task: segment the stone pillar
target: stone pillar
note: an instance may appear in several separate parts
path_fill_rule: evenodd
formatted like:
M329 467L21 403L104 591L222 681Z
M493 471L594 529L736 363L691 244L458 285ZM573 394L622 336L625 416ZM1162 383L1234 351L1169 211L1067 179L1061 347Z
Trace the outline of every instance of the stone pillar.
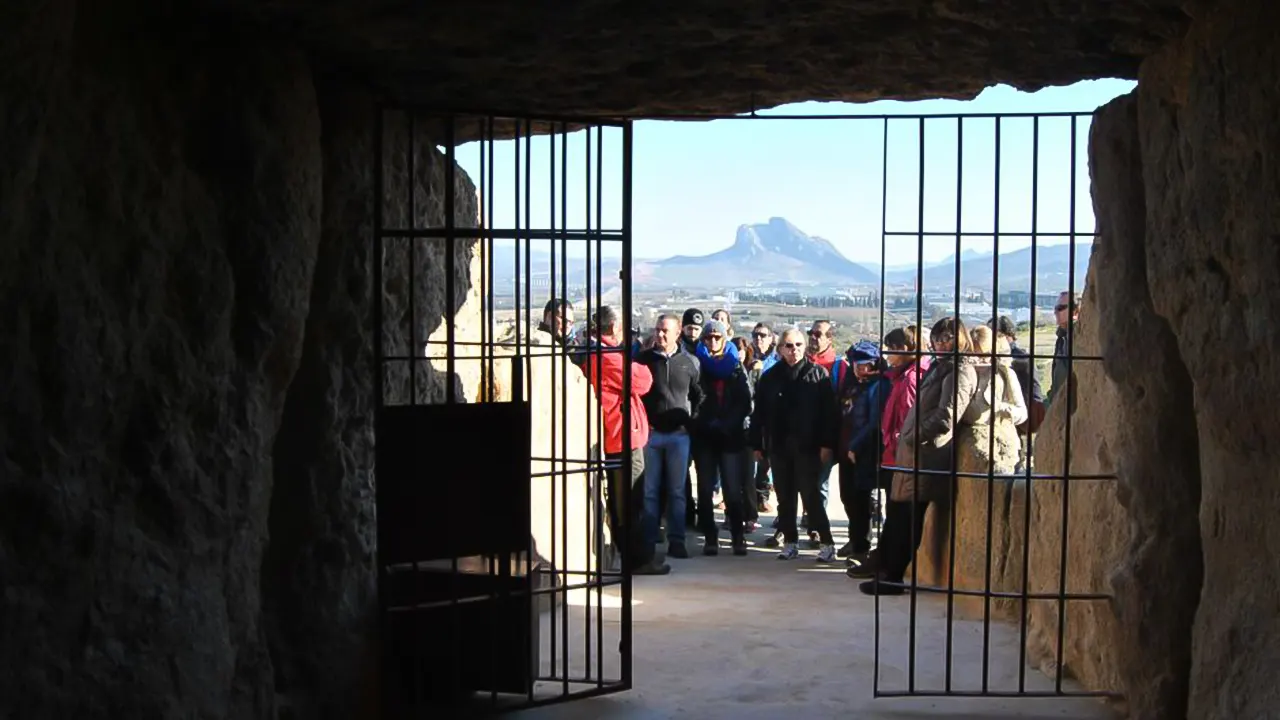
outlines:
M1149 716L1181 717L1187 651L1186 624L1196 612L1190 643L1190 698L1185 713L1192 718L1271 717L1280 705L1280 683L1276 682L1277 648L1280 644L1280 559L1280 493L1276 489L1280 465L1280 289L1275 280L1280 269L1280 121L1280 52L1272 4L1255 0L1228 0L1199 6L1199 16L1184 39L1143 63L1136 111L1142 173L1128 172L1121 180L1130 187L1142 180L1146 225L1133 231L1146 234L1143 261L1150 306L1163 322L1120 326L1107 335L1118 343L1142 344L1141 359L1131 351L1133 378L1134 416L1145 421L1127 445L1145 480L1132 483L1134 516L1151 546L1135 556L1128 573L1134 616L1145 619L1145 632L1134 631L1133 642L1142 644L1144 667L1133 668L1133 694L1146 697L1138 680L1161 681L1151 698ZM1151 669L1153 660L1164 663L1162 675ZM1203 587L1196 585L1203 556Z

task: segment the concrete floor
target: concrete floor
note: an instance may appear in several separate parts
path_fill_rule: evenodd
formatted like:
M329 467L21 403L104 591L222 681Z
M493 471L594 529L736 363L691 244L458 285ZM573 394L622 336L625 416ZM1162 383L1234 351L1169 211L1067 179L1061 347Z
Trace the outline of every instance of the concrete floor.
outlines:
M856 582L845 577L842 564L826 567L814 562L815 551L805 551L799 559L784 563L763 546L767 531L755 533L749 557L699 556L700 535L689 533L690 560L670 560L674 571L666 577L636 577L633 588L633 690L517 713L516 718L613 718L620 719L692 717L701 720L770 718L1112 718L1116 715L1097 700L1085 698L873 698L877 616L875 599L857 592ZM556 614L556 628L543 616L543 671L550 672L549 648L557 647L556 670L563 670L568 646L570 676L596 675L586 667L602 662L606 677L617 677L620 602L615 588L602 597L577 593ZM983 622L955 619L951 624L952 689L963 691L981 691L984 664L990 690L1017 691L1019 683L1018 627L993 619L985 664ZM915 688L937 690L945 689L948 626L945 596L920 594L915 603ZM910 595L879 600L880 690L905 690L908 682L912 600ZM1053 690L1053 681L1028 666L1024 677L1027 690ZM842 544L845 521L833 482L830 509ZM587 644L607 648L600 662ZM543 690L556 694L563 686L546 684ZM1064 690L1079 689L1068 681Z

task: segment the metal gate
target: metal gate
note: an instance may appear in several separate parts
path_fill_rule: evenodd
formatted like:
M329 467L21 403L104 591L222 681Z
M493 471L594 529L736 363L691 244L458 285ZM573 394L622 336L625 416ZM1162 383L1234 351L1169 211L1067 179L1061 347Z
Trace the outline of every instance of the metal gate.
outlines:
M879 340L894 327L928 328L941 316L960 318L971 327L1022 310L1028 317L1026 360L1047 377L1055 357L1054 330L1045 328L1042 315L1056 306L1059 291L1067 291L1068 337L1075 337L1075 317L1084 280L1080 244L1094 240L1092 217L1077 217L1088 202L1087 138L1092 112L968 114L847 114L799 115L780 110L743 115L669 114L646 119L835 122L848 124L850 141L859 148L858 165L879 170L880 229ZM1037 434L1022 438L1023 467L1013 473L957 471L955 442L949 471L885 466L912 476L918 489L922 475L935 477L949 488L930 510L914 491L908 513L912 536L919 516L935 530L916 554L903 583L883 583L909 589L909 597L890 603L875 595L874 696L884 698L918 696L987 697L1119 697L1116 693L1082 689L1065 674L1069 608L1109 601L1109 592L1074 591L1068 583L1070 553L1089 553L1093 548L1069 548L1072 487L1115 480L1114 474L1072 471L1072 412L1067 412L1064 424L1056 425L1060 458L1035 464ZM914 246L916 260L907 283L889 282L888 247ZM1063 403L1075 403L1075 367L1102 357L1079 353L1070 341L1058 359L1067 368ZM926 244L949 243L955 262L947 278L925 262ZM1065 270L1048 278L1040 266L1048 243L1066 247ZM1046 626L1050 636L1035 638L1052 658L1029 674L1028 638ZM969 244L979 240L990 243L988 266L962 261ZM990 165L983 184L990 200L974 202L975 188L969 171L976 165ZM1002 258L1002 244L1022 244L1028 255L1025 269ZM1054 570L1031 579L1032 552L1044 553L1051 543L1054 557L1035 566ZM942 550L928 579L921 572L932 543ZM929 171L940 163L949 169L942 194L929 187L940 175ZM954 349L936 355L955 361L978 354ZM1021 206L1021 223L1005 218L1011 206ZM1016 642L1016 668L1001 659ZM1012 359L993 347L985 360ZM958 528L978 522L978 539ZM894 172L915 176L911 182L893 181ZM902 302L889 307L894 293L906 293ZM914 359L930 354L929 347L920 347Z
M558 118L464 116L387 107L379 111L372 163L375 188L373 339L377 346L376 418L379 598L381 607L383 716L389 718L493 713L625 690L631 685L631 586L627 553L613 550L630 529L626 512L611 516L606 474L629 488L631 465L604 457L602 445L604 418L586 367L598 370L611 350L570 326L586 326L607 305L618 311L623 337L630 337L630 212L631 128L627 122ZM625 377L629 375L630 354L620 350ZM622 428L629 428L629 409L624 402Z

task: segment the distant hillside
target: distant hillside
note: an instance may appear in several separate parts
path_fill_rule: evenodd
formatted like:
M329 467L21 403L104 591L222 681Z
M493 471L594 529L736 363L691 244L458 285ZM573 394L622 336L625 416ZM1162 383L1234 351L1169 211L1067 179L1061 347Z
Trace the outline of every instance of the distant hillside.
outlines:
M878 274L845 258L830 242L820 237L808 235L783 218L773 217L766 223L739 226L733 244L724 250L701 256L677 256L644 264L636 270L636 283L665 287L728 286L778 282L819 282L851 285L879 283Z
M1063 244L1037 247L1036 292L1049 292L1067 288L1070 280L1070 245ZM1000 255L998 284L1001 291L1030 290L1032 253L1030 247ZM993 282L994 269L991 253L962 253L960 276L961 286L991 289ZM927 264L924 270L924 289L951 288L955 283L956 268L953 256L941 262ZM1091 243L1076 242L1075 286L1082 289L1091 253ZM916 268L887 271L885 280L891 284L914 284L917 274Z

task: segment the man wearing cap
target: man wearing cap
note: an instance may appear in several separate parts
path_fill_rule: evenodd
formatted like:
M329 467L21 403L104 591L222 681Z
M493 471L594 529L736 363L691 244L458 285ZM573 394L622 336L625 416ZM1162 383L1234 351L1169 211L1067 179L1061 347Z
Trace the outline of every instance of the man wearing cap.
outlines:
M875 507L875 491L888 482L881 482L880 464L881 438L881 418L891 390L890 381L882 375L881 352L875 343L863 340L850 347L845 355L848 368L837 392L842 417L840 446L844 450L839 460L839 491L849 524L849 542L836 553L840 557L852 558L855 563L862 563L871 549L871 528L873 516L879 514Z
M650 424L649 442L645 449L644 526L646 543L651 546L658 542L658 529L663 515L662 494L666 494L668 558L688 558L685 541L685 509L687 498L684 489L690 458L690 426L701 400L698 360L682 348L680 328L674 315L663 314L656 321L652 346L640 352L635 361L649 368L654 383L642 399Z
M681 342L684 349L690 356L696 356L697 347L701 337L705 316L699 308L688 308L683 313L681 322L682 330ZM685 479L686 515L685 521L688 527L693 528L697 526L697 506L692 481L693 460L697 451L696 444L691 442L690 454L686 469Z

